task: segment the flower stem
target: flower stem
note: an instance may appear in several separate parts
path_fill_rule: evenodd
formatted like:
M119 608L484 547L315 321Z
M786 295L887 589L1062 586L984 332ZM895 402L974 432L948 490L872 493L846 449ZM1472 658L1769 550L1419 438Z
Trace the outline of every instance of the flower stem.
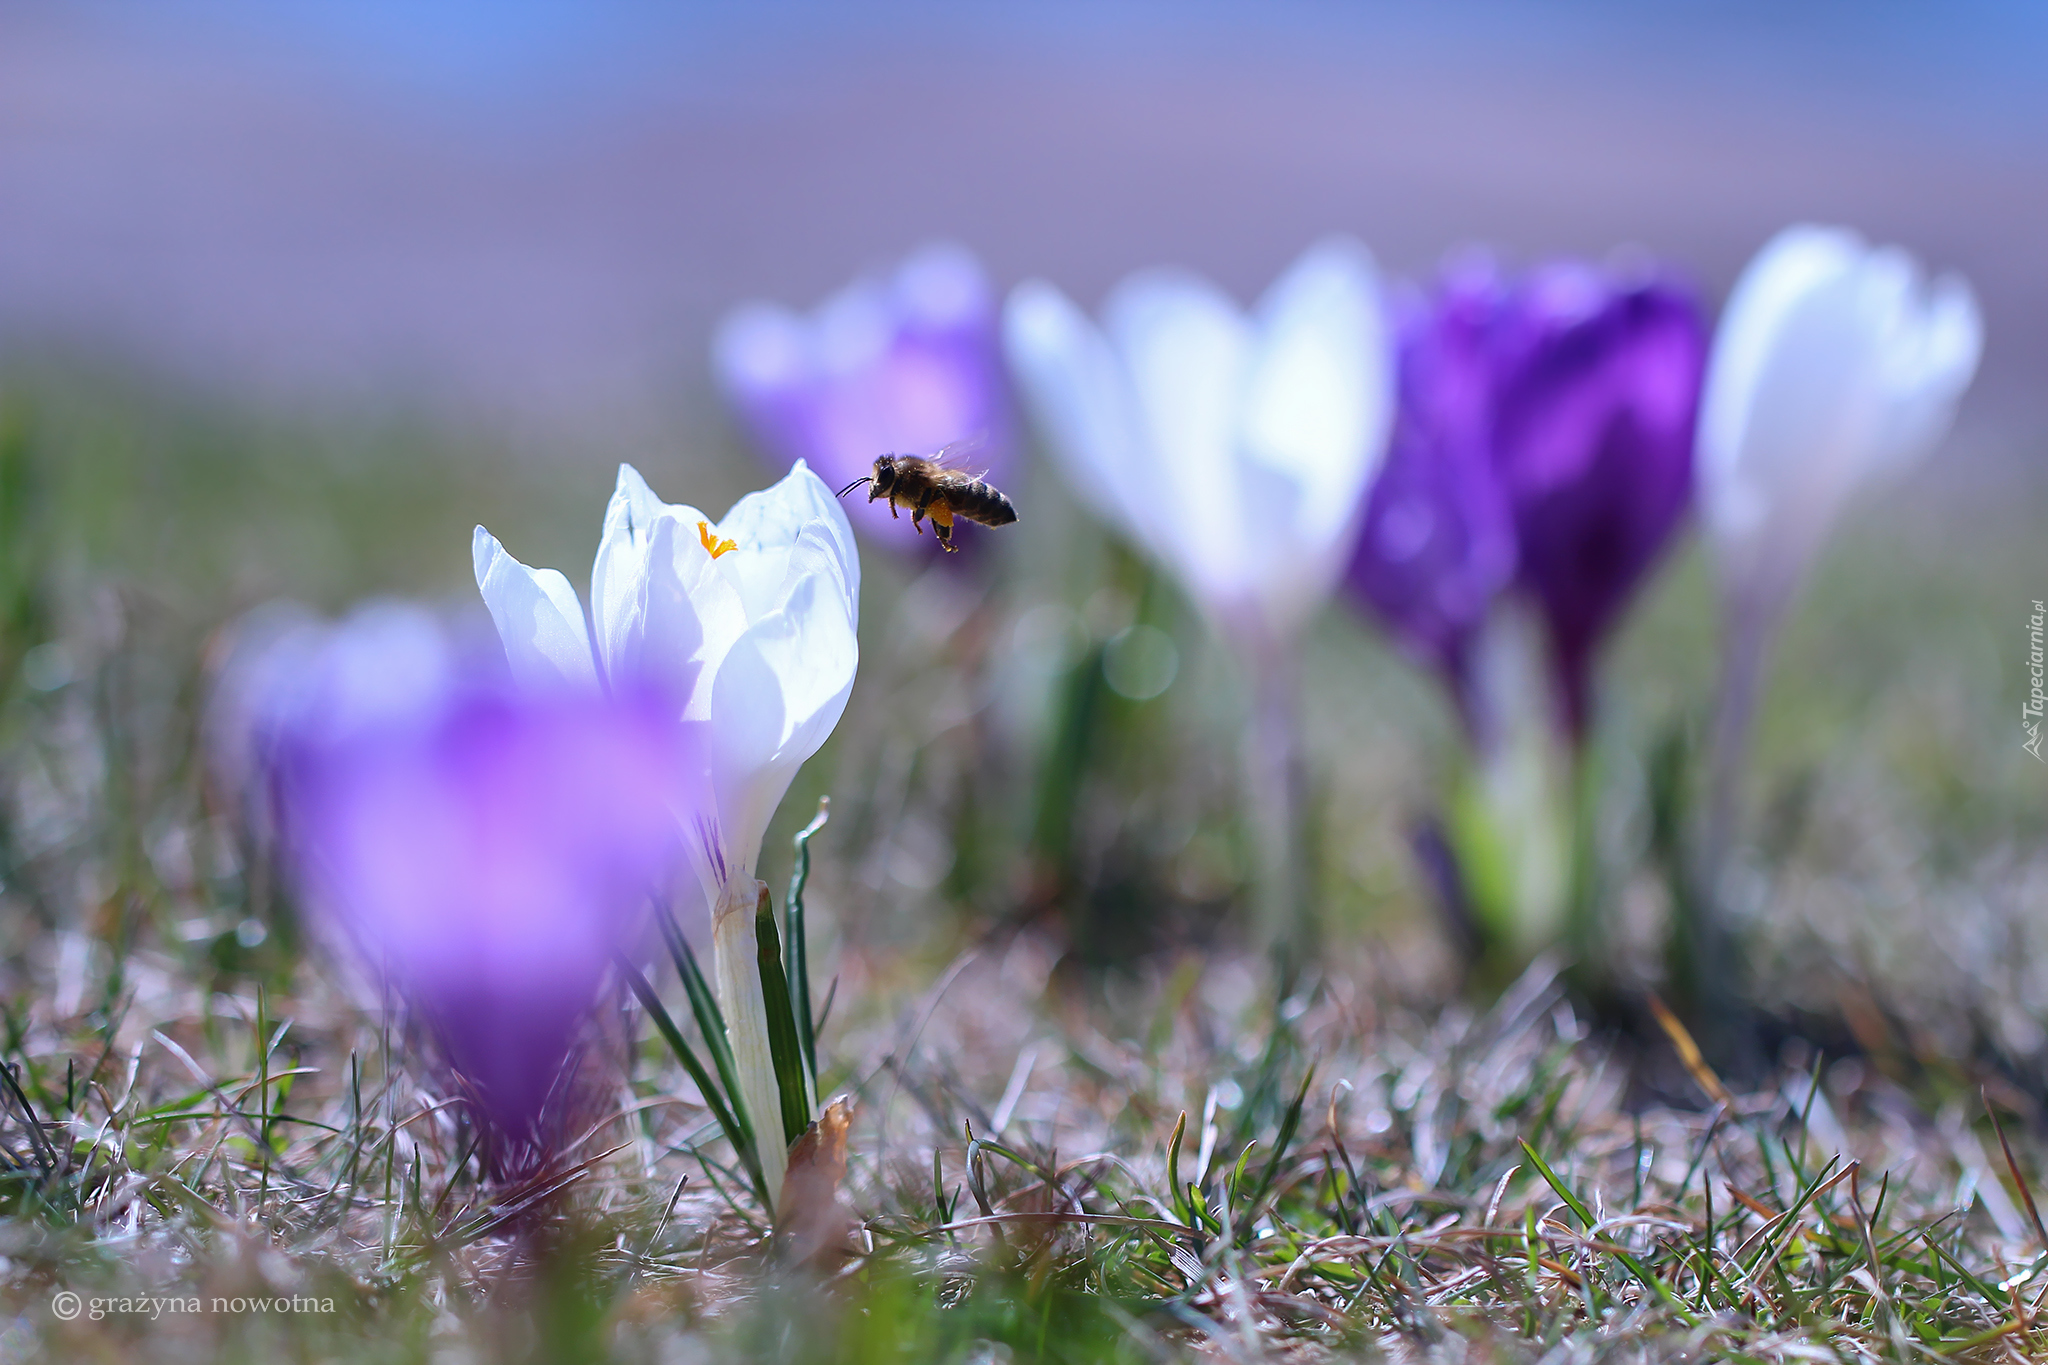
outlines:
M713 911L714 978L737 1071L742 1101L754 1134L763 1180L771 1199L779 1195L786 1167L786 1145L781 1136L781 1102L772 1057L766 1005L759 972L755 909L765 885L751 878L738 878L725 885Z
M1254 705L1245 756L1251 822L1256 843L1258 883L1256 897L1258 933L1277 960L1284 995L1290 988L1296 971L1312 950L1313 926L1309 904L1303 820L1305 784L1299 742L1297 671L1291 652L1281 649L1262 652L1254 668Z
M1709 746L1706 806L1696 860L1690 870L1677 924L1680 941L1674 944L1673 984L1701 1033L1699 1038L1717 1064L1728 1065L1743 1046L1741 959L1730 916L1728 867L1740 822L1742 781L1764 672L1782 609L1782 598L1756 593L1728 597L1724 605L1723 646Z
M1613 990L1615 966L1600 855L1599 826L1599 767L1597 757L1582 735L1572 737L1565 785L1568 813L1564 843L1565 888L1563 898L1564 939L1573 964L1571 971L1583 996L1596 1002Z
M1741 782L1763 672L1778 613L1773 604L1756 600L1731 599L1726 608L1721 661L1710 744L1708 802L1700 853L1700 873L1710 899L1719 900L1719 883L1739 819Z

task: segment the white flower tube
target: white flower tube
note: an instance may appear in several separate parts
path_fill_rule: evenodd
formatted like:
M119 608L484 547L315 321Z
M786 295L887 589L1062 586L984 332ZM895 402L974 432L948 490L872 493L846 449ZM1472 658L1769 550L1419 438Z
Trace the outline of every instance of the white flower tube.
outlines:
M1213 285L1188 273L1163 269L1134 274L1111 293L1099 328L1051 284L1030 280L1013 291L1005 311L1005 345L1020 387L1052 453L1078 492L1167 567L1218 624L1242 643L1272 647L1291 640L1331 591L1352 549L1366 489L1384 452L1393 404L1393 355L1373 259L1355 242L1333 239L1310 250L1270 289L1249 317Z
M831 491L800 461L779 484L743 498L716 523L689 505L662 504L631 465L621 465L592 574L595 648L573 592L561 574L520 564L481 526L474 533L475 575L518 677L547 685L633 677L659 681L681 701L680 723L702 729L706 815L689 834L693 861L713 918L714 976L769 1191L779 1191L784 1164L779 1101L756 962L754 868L765 830L798 768L823 745L846 706L857 667L859 561L849 524Z

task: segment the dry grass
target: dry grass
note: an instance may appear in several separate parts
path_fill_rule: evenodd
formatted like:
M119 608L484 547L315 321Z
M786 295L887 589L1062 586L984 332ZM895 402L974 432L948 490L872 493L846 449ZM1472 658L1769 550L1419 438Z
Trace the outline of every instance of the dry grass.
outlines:
M1289 1001L1227 930L1245 872L1230 793L1234 714L1226 669L1170 595L1068 516L979 581L878 561L870 573L869 661L843 732L791 796L776 842L828 784L840 813L817 845L818 982L838 981L822 1045L828 1085L854 1097L846 1246L803 1267L778 1260L695 1093L641 1019L619 1011L592 1035L580 1139L546 1176L514 1189L481 1185L460 1105L411 1041L296 926L204 740L208 642L235 610L282 587L334 603L377 587L451 590L479 503L580 546L598 498L560 510L554 476L411 454L380 434L282 478L274 436L221 419L188 428L139 400L101 412L67 389L43 401L29 458L35 515L0 528L0 920L7 932L4 1057L19 1077L0 1129L0 1360L1307 1360L1380 1354L1411 1360L2018 1360L2042 1354L2048 1242L2034 1217L2048 974L2039 788L2006 754L2001 647L1981 651L2025 554L1984 551L1982 568L1854 545L1792 637L1760 764L1753 977L1779 1031L1726 1105L1656 1028L1595 1026L1541 966L1488 1006L1469 1002L1405 864L1399 830L1441 767L1449 732L1434 698L1363 633L1333 623L1309 662L1331 951ZM1642 856L1640 754L1659 728L1697 712L1707 633L1697 564L1682 563L1622 649L1613 690L1614 845L1625 935L1655 937L1663 910ZM1067 768L1046 756L1101 632L1137 615L1183 641L1183 679L1156 704L1106 703ZM1846 711L1863 743L1841 750L1808 737L1811 718ZM1058 667L1030 670L1031 646L1072 636ZM322 1311L232 1304L294 1294ZM52 1311L61 1290L89 1307L69 1322Z

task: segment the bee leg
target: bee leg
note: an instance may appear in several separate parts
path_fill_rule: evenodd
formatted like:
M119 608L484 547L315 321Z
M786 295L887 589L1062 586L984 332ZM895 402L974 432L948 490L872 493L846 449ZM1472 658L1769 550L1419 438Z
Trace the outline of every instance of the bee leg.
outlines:
M944 524L933 518L934 531L944 551L951 553L957 551L958 547L952 543L952 526Z
M921 523L924 517L924 507L913 505L911 515L911 519L918 534L922 534Z

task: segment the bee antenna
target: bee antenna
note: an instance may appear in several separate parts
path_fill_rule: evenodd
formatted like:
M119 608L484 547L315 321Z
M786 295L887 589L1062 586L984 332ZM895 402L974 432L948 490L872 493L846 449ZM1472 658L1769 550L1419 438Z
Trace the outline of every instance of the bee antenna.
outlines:
M840 490L835 496L842 498L859 486L872 482L872 476L863 476L853 481Z

